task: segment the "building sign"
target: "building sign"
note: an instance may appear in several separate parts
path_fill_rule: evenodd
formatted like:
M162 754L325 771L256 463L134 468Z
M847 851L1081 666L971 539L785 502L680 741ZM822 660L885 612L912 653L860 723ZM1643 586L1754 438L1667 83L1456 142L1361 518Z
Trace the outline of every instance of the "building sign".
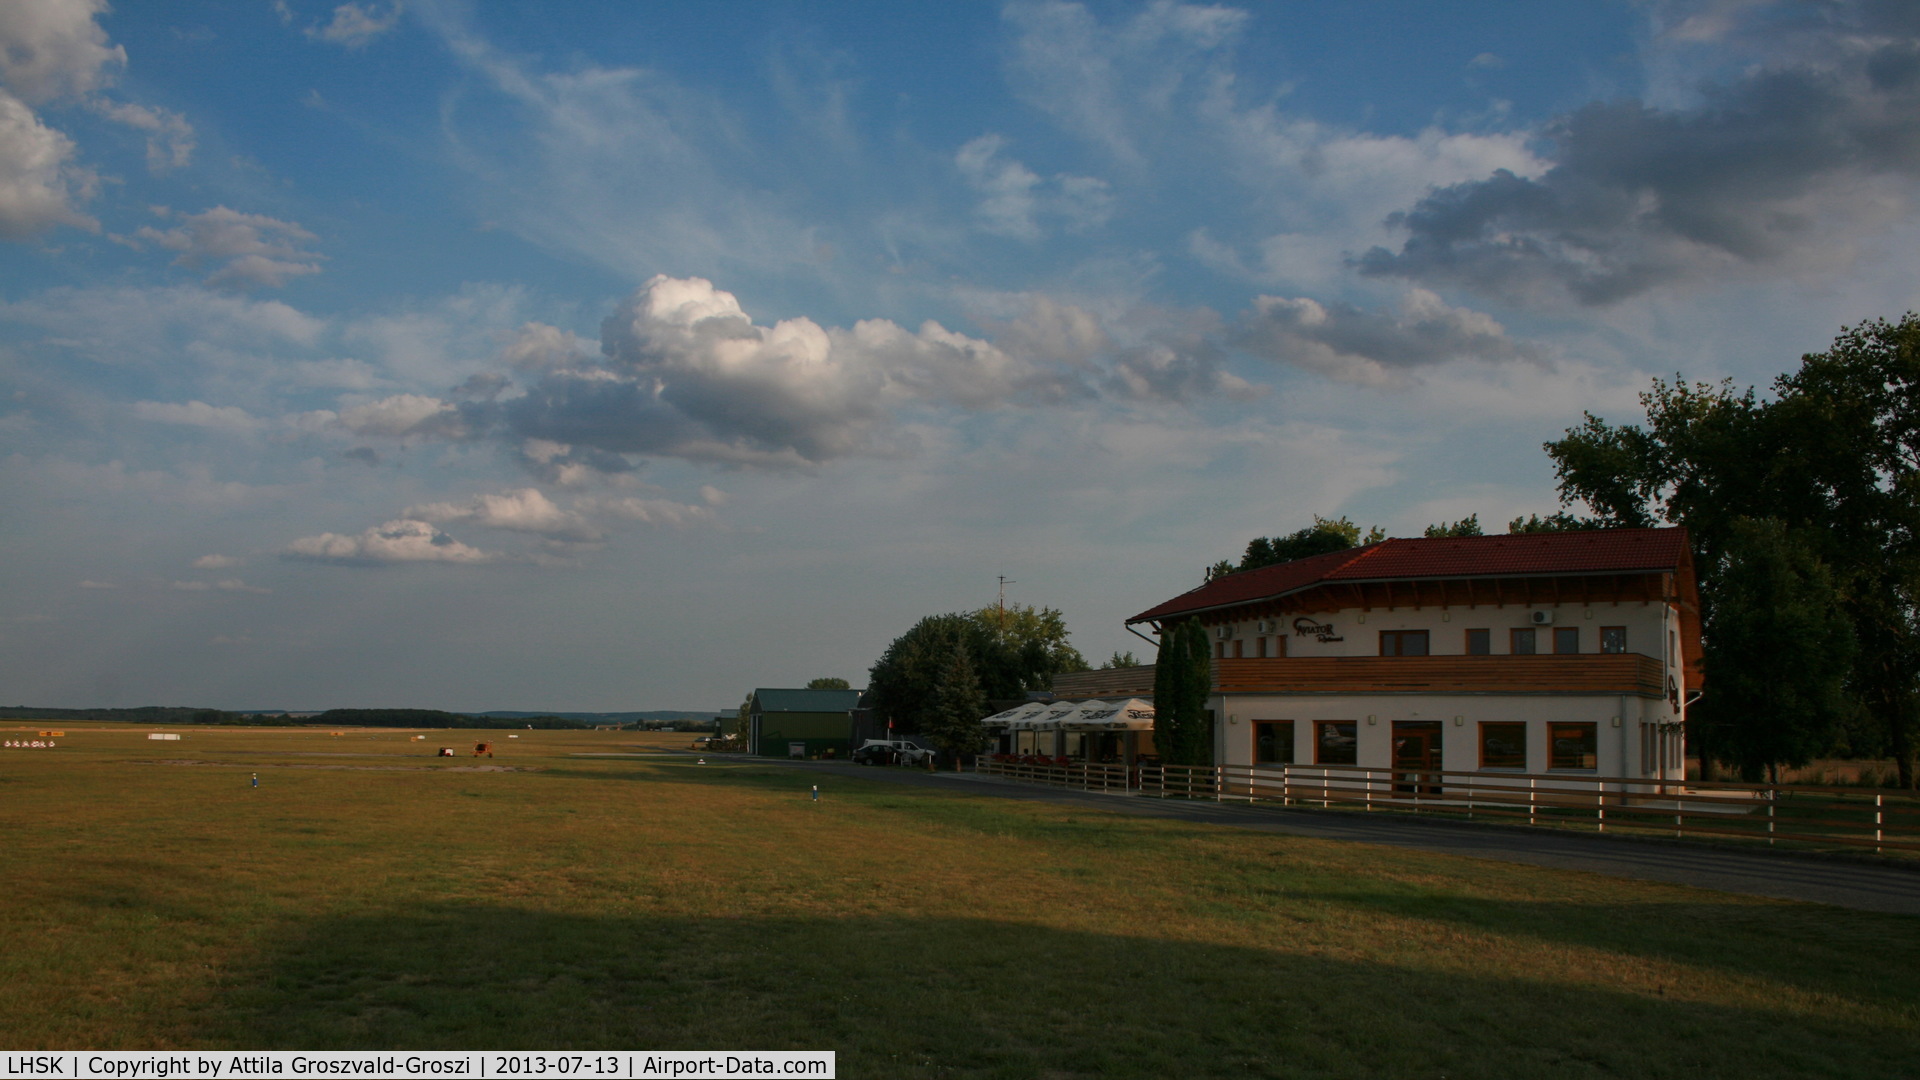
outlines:
M1307 637L1312 636L1320 643L1341 642L1344 638L1335 634L1333 625L1329 623L1321 624L1304 617L1295 618L1293 625L1296 636Z

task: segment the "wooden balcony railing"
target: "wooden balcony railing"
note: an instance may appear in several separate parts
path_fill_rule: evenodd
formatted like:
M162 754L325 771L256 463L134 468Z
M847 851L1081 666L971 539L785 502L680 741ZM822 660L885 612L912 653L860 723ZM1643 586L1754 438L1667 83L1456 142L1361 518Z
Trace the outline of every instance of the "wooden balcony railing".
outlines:
M1215 660L1214 688L1225 693L1472 693L1535 694L1623 694L1655 698L1665 695L1663 666L1653 657L1630 653L1620 654L1441 656L1407 657L1336 657Z
M1227 693L1277 693L1376 694L1380 693L1619 694L1656 698L1666 695L1663 666L1655 657L1631 653L1516 656L1322 657L1221 659L1213 661L1214 689ZM1055 675L1053 689L1057 695L1079 697L1143 696L1152 694L1154 666Z

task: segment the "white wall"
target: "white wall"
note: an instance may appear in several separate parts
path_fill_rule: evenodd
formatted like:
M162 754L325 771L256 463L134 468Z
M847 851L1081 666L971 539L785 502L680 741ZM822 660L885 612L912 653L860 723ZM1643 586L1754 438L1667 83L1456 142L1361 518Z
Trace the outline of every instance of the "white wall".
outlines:
M1536 628L1538 654L1553 652L1553 627L1579 629L1581 653L1599 653L1601 626L1626 626L1628 651L1659 658L1666 656L1668 630L1676 627L1668 604L1631 602L1585 606L1572 604L1529 608L1516 605L1436 608L1356 609L1307 616L1293 615L1276 617L1277 629L1262 634L1256 619L1240 619L1228 624L1225 654L1232 658L1234 641L1241 642L1243 657L1258 657L1258 639L1268 638L1268 655L1278 655L1273 637L1284 637L1288 656L1379 656L1381 630L1428 630L1432 655L1465 655L1467 629L1489 629L1493 655L1510 653L1510 629ZM1300 633L1296 624L1330 625L1337 641L1321 642L1317 633ZM1551 612L1552 624L1537 626L1530 621L1533 611ZM1209 640L1221 641L1210 626Z

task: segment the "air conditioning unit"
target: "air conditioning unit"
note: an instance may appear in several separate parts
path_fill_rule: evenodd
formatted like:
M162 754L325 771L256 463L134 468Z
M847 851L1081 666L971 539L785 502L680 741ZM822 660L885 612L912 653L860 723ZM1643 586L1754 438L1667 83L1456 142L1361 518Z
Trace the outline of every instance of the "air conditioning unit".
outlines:
M1553 612L1548 610L1537 610L1530 613L1531 621L1533 625L1550 625L1553 621Z
M1257 633L1264 635L1273 632L1273 622L1270 620L1262 620L1257 623Z
M1215 634L1217 640L1229 640L1233 635L1233 630L1231 626L1226 625L1216 627Z

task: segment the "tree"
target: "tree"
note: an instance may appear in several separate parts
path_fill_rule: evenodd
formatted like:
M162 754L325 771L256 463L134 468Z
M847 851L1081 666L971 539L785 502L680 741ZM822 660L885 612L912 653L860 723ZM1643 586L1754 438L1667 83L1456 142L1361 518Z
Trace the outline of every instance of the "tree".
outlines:
M1140 662L1131 651L1123 652L1116 650L1109 659L1100 665L1100 670L1106 670L1130 668L1141 666Z
M1563 504L1584 503L1606 525L1643 526L1667 522L1688 527L1701 584L1703 635L1709 644L1721 630L1718 604L1729 589L1744 520L1777 519L1828 569L1840 608L1851 621L1855 648L1844 664L1846 692L1854 704L1844 731L1853 753L1892 752L1902 787L1915 787L1920 722L1920 317L1910 313L1897 323L1880 320L1845 329L1827 352L1803 356L1801 368L1775 380L1771 402L1731 385L1656 381L1642 400L1648 423L1616 426L1591 415L1546 448L1555 463ZM1721 679L1749 682L1766 678L1761 664L1716 647L1717 664L1707 671L1710 696ZM1715 742L1729 733L1719 722L1693 730L1704 766L1735 748ZM1817 688L1805 687L1800 697L1818 699Z
M868 690L871 707L907 731L920 731L934 704L938 684L956 648L964 647L982 699L1016 699L1031 691L1048 689L1054 673L1087 669L1085 659L1070 645L1063 615L1055 609L1012 606L1003 610L996 606L970 612L928 616L891 643L870 671Z
M843 690L850 689L850 684L846 679L835 677L821 677L810 680L806 685L806 689L819 690Z
M1544 518L1536 514L1529 514L1524 518L1516 517L1507 524L1506 532L1510 535L1516 535L1589 530L1607 527L1597 519L1578 518L1561 510Z
M1205 629L1196 620L1188 619L1163 628L1155 672L1154 694L1155 710L1155 744L1163 761L1171 765L1208 765L1212 760L1211 729L1205 708L1211 693L1211 666Z
M1385 538L1384 530L1376 526L1364 532L1347 518L1328 519L1315 515L1313 525L1283 536L1255 538L1249 542L1238 566L1224 559L1207 568L1204 577L1209 582L1230 573L1249 570L1379 542Z
M1428 538L1478 537L1484 535L1476 513L1452 523L1441 523L1427 526L1423 535Z
M1713 636L1706 641L1706 663L1715 676L1710 697L1702 698L1704 724L1715 730L1714 741L1747 781L1777 780L1780 765L1800 767L1830 748L1849 706L1844 679L1854 651L1852 624L1840 607L1830 572L1806 541L1775 519L1741 519L1733 523L1728 540Z
M987 738L982 721L987 706L966 645L964 640L955 643L939 670L928 705L921 719L921 733L954 763L955 771L959 770L965 757L979 752Z

